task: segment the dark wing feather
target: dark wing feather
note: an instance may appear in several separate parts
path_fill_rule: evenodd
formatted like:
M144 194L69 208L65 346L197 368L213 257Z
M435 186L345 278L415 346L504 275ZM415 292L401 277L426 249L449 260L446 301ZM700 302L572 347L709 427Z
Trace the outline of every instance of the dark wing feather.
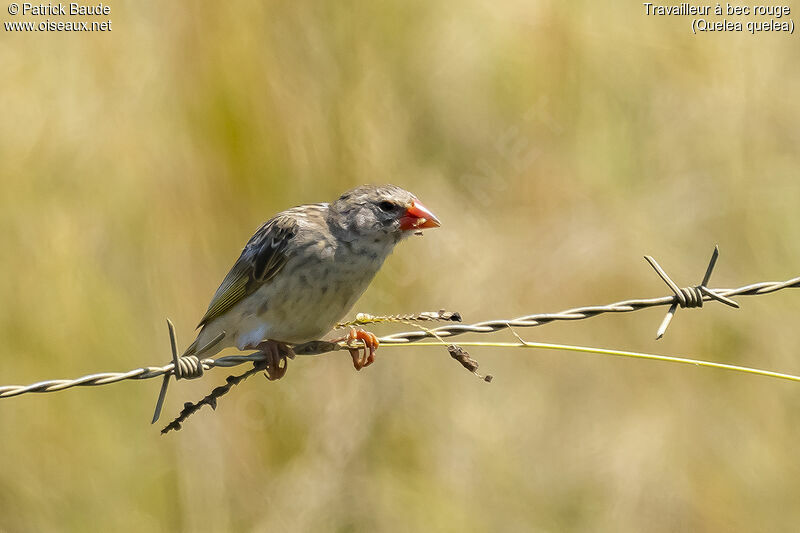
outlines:
M288 247L298 230L297 222L293 216L286 214L279 214L262 225L252 237L214 295L207 311L197 327L201 327L226 312L243 299L253 293L260 287L271 280L280 270L288 259Z

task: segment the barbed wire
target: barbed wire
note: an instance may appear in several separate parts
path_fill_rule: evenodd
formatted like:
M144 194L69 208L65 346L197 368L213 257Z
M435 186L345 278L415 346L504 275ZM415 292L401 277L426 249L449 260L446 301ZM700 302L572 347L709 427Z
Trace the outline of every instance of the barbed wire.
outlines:
M648 261L670 287L674 295L656 298L627 300L600 306L588 306L575 308L556 313L545 313L529 315L508 320L491 320L468 325L454 324L387 335L379 338L380 343L387 345L411 343L430 338L448 338L469 333L487 334L510 328L534 327L557 321L573 321L591 318L606 313L626 313L653 307L669 305L670 310L661 325L657 338L661 337L677 307L701 307L704 301L717 300L730 305L736 305L730 298L734 296L751 296L769 294L783 289L800 287L800 276L784 281L761 282L731 289L711 289L706 286L719 253L716 247L701 285L680 289L651 257L646 257ZM105 385L128 380L140 380L175 375L177 365L173 362L166 365L142 367L125 372L110 372L91 374L75 379L48 380L26 385L0 386L0 399L13 397L29 393L43 393L54 392L76 387ZM231 367L247 363L263 363L268 360L268 355L260 351L250 354L242 354L196 360L200 372L218 367ZM354 347L344 342L313 341L292 347L297 355L317 355ZM356 320L344 324L353 325L390 321L391 317L376 317L369 315L360 315ZM461 319L457 313L447 313L447 320ZM416 316L427 316L423 320L431 320L436 313L422 313ZM400 315L404 323L415 316ZM178 364L178 374L187 372L181 371L182 359Z
M530 315L510 320L493 320L467 325L448 325L426 331L413 331L391 334L379 339L382 344L396 344L412 342L434 337L433 333L443 338L447 338L468 333L491 333L512 327L534 327L557 321L572 321L590 318L606 313L623 313L641 310L645 308L676 304L676 296L667 296L659 298L628 300L602 306L591 306L575 308L557 313L547 313ZM775 282L761 282L734 289L712 289L714 295L726 297L762 295L788 288L800 288L800 276L785 281ZM704 295L703 301L713 300L713 297Z
M510 320L492 320L469 325L449 325L425 331L416 331L392 334L380 339L384 344L413 342L432 337L446 338L467 333L491 333L514 327L534 327L557 321L570 321L590 318L606 313L623 313L636 311L651 307L671 305L657 332L656 339L662 338L678 307L685 308L702 307L704 301L715 300L735 308L740 306L730 297L741 296L763 295L788 288L800 288L800 277L778 282L761 282L733 289L709 289L707 285L719 255L719 247L715 248L701 285L681 289L650 255L644 257L673 292L673 296L648 299L633 299L601 306L588 306L571 309L556 313L546 313L530 315Z
M67 379L42 381L25 386L0 386L0 398L7 398L29 393L41 393L54 392L80 386L100 386L127 380L141 380L154 378L172 374L175 368L173 362L160 367L154 366L142 367L125 372L110 372L91 374L76 379L68 380ZM217 367L233 367L244 363L265 361L264 355L259 353L245 355L234 355L221 357L216 359L208 358L200 361L205 370Z

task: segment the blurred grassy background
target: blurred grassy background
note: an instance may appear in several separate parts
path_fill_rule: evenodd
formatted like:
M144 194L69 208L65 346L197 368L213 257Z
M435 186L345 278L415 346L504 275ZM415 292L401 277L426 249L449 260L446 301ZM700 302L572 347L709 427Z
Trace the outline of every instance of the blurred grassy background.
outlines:
M169 358L164 317L173 317L185 346L215 289L253 230L274 212L300 203L330 200L352 185L390 181L414 191L443 220L443 227L399 247L355 310L377 314L450 308L475 321L667 293L641 256L653 253L681 285L699 282L714 242L723 249L714 287L793 277L799 273L800 47L788 34L690 34L687 18L644 16L641 3L433 1L320 2L196 1L191 6L145 0L112 3L112 33L3 33L0 44L2 119L0 123L0 354L0 384L18 384L161 363ZM476 349L471 352L496 379L488 386L458 367L443 350L422 348L379 354L379 363L357 375L345 354L294 360L286 378L274 384L257 377L165 438L147 424L159 385L155 380L0 401L0 531L792 531L800 520L799 387L791 383L679 366L556 353ZM798 373L798 294L787 292L741 300L740 312L717 306L679 313L665 340L653 341L662 310L521 331L527 338L697 357ZM201 381L172 386L164 419L224 380L225 371L214 371Z

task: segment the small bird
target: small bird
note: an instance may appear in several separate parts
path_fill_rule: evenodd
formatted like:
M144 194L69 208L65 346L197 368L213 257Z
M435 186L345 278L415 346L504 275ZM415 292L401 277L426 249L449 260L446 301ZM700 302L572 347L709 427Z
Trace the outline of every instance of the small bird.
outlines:
M290 346L320 339L343 318L366 289L387 257L401 240L424 229L441 226L439 220L411 193L399 187L388 185L362 185L344 193L335 202L302 205L279 213L258 228L217 290L198 326L201 330L183 356L209 357L226 348L234 346L241 350L257 349L267 354L267 370L269 379L279 379L285 372L285 359L295 357ZM348 335L333 341L363 342L363 348L349 348L356 371L373 363L378 343L376 336L361 329L351 328ZM163 388L153 421L158 419L165 389Z

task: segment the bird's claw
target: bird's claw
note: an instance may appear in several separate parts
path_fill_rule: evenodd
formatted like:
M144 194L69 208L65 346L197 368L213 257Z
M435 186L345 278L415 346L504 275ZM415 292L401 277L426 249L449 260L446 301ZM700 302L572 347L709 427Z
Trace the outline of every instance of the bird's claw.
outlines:
M349 346L348 349L353 361L354 368L359 371L363 368L372 364L375 360L375 353L379 345L378 339L375 335L360 328L351 328L345 340ZM359 340L363 342L363 346L358 346L352 347L353 343Z
M295 355L292 350L287 344L278 341L268 340L260 343L256 348L266 355L265 366L265 376L272 381L280 379L285 375L288 367L287 357L293 359Z

